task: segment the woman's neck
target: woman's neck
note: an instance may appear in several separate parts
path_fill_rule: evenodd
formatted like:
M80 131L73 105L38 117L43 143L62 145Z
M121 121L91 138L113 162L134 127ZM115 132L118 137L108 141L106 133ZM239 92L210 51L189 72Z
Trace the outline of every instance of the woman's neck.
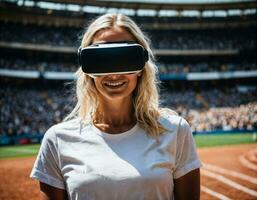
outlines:
M136 124L136 120L134 108L132 102L114 102L109 104L105 103L101 103L96 112L93 118L93 122L98 128L103 129L108 129L112 130L117 129L125 129L130 128Z

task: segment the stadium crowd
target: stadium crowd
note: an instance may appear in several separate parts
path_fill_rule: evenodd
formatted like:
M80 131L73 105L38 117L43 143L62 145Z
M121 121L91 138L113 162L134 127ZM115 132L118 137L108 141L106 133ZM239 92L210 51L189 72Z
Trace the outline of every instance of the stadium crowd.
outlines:
M257 99L256 95L257 89L241 92L235 88L230 88L225 91L218 89L206 90L199 93L192 90L180 91L161 91L161 104L165 107L169 107L174 110L182 116L187 119L191 126L193 131L233 130L250 130L257 129ZM45 89L34 88L28 89L17 87L7 87L0 88L0 133L8 136L17 135L21 135L25 133L38 134L43 134L52 124L60 122L70 112L74 105L75 100L70 91L66 90L49 88Z
M244 71L257 70L257 66L256 63L245 62L239 63L228 63L212 62L208 63L204 62L200 63L186 63L188 64L175 63L171 64L163 63L158 64L160 74L180 73L199 72L219 72L238 71Z
M228 29L214 29L180 30L146 30L146 33L150 38L155 49L170 49L181 50L204 49L220 50L221 49L247 49L256 48L256 30L248 28L238 29L226 28ZM25 25L17 23L9 23L2 23L0 29L0 41L10 42L31 43L42 44L56 46L67 46L78 47L83 28L52 27L32 25L29 24Z
M201 89L199 93L191 89L177 91L167 90L161 91L161 104L174 110L187 119L191 126L193 131L236 130L257 130L257 88L241 91L237 88L228 88L221 89L211 89L207 90ZM58 88L47 87L47 88L38 87L28 84L26 88L17 85L11 86L3 84L0 88L0 134L9 136L16 135L21 135L26 133L37 134L43 134L50 126L63 120L74 106L75 99L69 91ZM214 50L239 50L239 53L246 51L251 52L256 51L256 26L248 28L243 26L243 28L230 28L186 30L182 29L178 30L144 30L151 40L153 49L194 50L203 50L207 49ZM1 22L0 31L0 42L29 43L63 47L65 46L79 48L83 27L79 28L71 27L51 27L40 25L36 25L6 22ZM218 59L217 63L209 60L201 61L198 56L199 62L184 61L180 63L176 61L170 62L159 61L158 65L160 74L178 73L199 72L257 70L256 60L241 59L229 62L224 62ZM77 68L77 63L67 62L60 59L53 59L53 57L44 60L30 56L34 59L19 58L18 56L22 56L26 57L24 52L20 53L16 58L4 52L5 48L2 48L5 55L0 57L0 69L31 70L43 71L74 72ZM150 23L155 24L155 20L169 23L184 22L186 23L199 20L195 18L183 18L171 18L138 17L134 17L138 23ZM15 54L16 50L9 48L10 52ZM214 20L211 18L202 20ZM226 21L223 17L220 21ZM59 12L61 17L64 13ZM31 54L34 50L29 50Z
M61 121L66 113L67 114L71 106L69 102L73 98L64 95L63 93L57 90L47 90L30 89L6 87L0 89L0 105L1 109L0 122L1 122L0 131L2 133L10 136L14 135L18 135L26 133L37 134L43 134L50 125Z
M241 49L256 48L256 40L255 36L256 32L255 30L247 29L231 29L222 29L220 30L216 29L198 30L200 29L194 30L163 30L153 31L149 32L151 37L151 41L153 42L153 47L157 49L176 49L180 50L201 49L212 49L216 50L231 49ZM231 32L235 32L232 35Z
M256 63L250 62L245 61L240 63L228 63L212 62L208 63L204 62L198 63L177 63L169 64L162 62L156 64L159 68L159 74L174 74L178 73L201 72L216 72L239 71L244 71L257 70L257 66ZM26 59L10 59L0 58L0 69L24 70L34 70L43 72L45 71L68 72L75 72L78 66L78 63L59 62L48 61L50 62L42 61L35 61L31 59L30 60Z
M25 59L8 59L0 58L0 69L20 70L32 70L44 72L45 71L65 72L75 72L77 68L77 67L76 63L58 62L48 61L37 61L30 59L31 60Z
M190 91L182 92L178 92L166 91L162 93L163 105L171 108L176 111L182 116L187 119L190 124L193 131L204 131L227 130L250 130L257 129L257 99L256 95L257 89L249 89L241 92L238 88L227 88L224 90L216 89L212 89L204 91L198 92Z

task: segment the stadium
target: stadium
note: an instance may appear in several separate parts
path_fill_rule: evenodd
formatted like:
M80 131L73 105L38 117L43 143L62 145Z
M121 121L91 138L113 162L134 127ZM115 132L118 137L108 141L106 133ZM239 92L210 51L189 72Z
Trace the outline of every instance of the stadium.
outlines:
M0 4L0 84L0 113L0 175L2 180L0 184L0 199L39 199L39 193L38 186L36 182L28 178L45 131L53 124L61 122L70 112L74 106L76 101L74 94L74 74L78 67L77 52L86 26L95 18L105 13L118 12L128 15L142 28L145 34L150 38L159 72L159 81L162 107L171 108L188 121L192 129L200 157L204 165L201 171L201 200L224 199L252 200L257 198L257 146L256 142L257 124L257 74L256 41L257 25L256 16L257 2L245 0L224 1L186 1L182 3L178 1L146 1L70 0L2 0Z

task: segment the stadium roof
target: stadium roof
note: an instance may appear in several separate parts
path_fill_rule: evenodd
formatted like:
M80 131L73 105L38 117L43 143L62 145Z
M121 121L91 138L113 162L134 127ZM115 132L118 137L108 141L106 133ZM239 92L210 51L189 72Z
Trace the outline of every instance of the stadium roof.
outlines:
M188 3L218 3L235 2L239 2L250 1L248 0L101 0L104 1L111 1L115 2L113 1L120 2L135 2L152 3L179 3L183 4Z
M242 9L242 10L251 8L256 9L257 7L257 1L253 0L239 0L241 1L233 0L234 1L224 0L213 1L201 0L196 1L188 0L180 1L174 0L176 1L166 0L167 1L159 0L152 0L148 1L140 0L142 1L136 0L111 0L113 1L107 0L41 0L47 2L60 3L80 5L89 6L95 6L109 8L116 8L139 9L163 10L221 10L238 9ZM40 0L33 0L39 2Z

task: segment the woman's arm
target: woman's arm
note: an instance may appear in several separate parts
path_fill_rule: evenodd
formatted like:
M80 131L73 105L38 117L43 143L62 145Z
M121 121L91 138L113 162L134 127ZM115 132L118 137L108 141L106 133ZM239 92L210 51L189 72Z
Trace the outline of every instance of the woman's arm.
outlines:
M58 188L53 187L47 184L40 182L40 199L43 200L68 200L67 194L66 191Z
M174 194L175 200L189 200L187 199L194 200L199 200L200 198L200 169L196 169L177 179L174 179Z

